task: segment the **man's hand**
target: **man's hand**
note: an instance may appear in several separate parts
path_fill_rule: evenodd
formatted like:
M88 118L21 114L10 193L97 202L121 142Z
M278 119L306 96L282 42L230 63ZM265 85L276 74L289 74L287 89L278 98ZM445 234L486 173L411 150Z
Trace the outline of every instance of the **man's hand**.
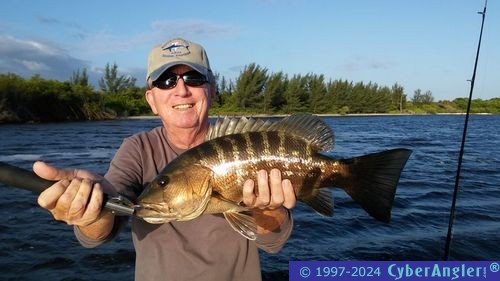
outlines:
M272 169L270 175L264 170L259 171L257 177L257 183L256 187L253 180L248 180L244 183L243 190L243 203L250 208L254 208L253 215L256 221L257 227L257 233L264 234L274 231L280 227L289 215L285 208L292 209L296 203L296 196L292 185L289 179L282 180L281 173L278 169Z
M243 190L243 203L247 206L252 208L267 209L275 209L282 206L288 209L292 209L296 203L296 196L292 185L289 179L282 180L281 173L278 169L272 169L270 175L264 170L259 170L257 177L257 187L253 180L248 180L244 183Z
M86 170L74 169L59 169L42 162L35 162L33 166L34 172L39 176L48 180L58 181L40 194L38 198L38 204L42 207L50 211L55 219L66 222L67 224L79 226L82 231L88 236L94 238L101 238L108 235L112 228L114 217L109 211L102 212L104 192L113 195L115 192L109 183L102 176L96 175Z

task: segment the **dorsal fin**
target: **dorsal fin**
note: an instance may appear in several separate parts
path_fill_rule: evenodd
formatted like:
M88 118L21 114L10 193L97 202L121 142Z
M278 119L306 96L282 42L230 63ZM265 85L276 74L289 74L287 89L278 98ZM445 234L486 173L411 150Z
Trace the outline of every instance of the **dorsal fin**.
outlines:
M271 131L278 130L306 139L316 150L325 151L329 151L333 149L334 141L334 135L332 130L325 122L315 115L304 113L297 113L289 116L273 124L267 129Z
M223 120L217 119L216 123L210 126L209 131L206 136L205 141L226 135L243 133L247 132L270 131L283 131L289 134L297 136L302 138L309 142L314 149L322 151L328 151L333 149L334 139L333 132L329 126L316 115L301 113L288 116L277 122L272 122L268 120L264 122L262 119L258 119L242 117L225 117Z
M208 132L205 138L205 142L206 141L219 137L232 134L236 134L248 132L264 131L273 123L269 120L265 121L258 119L244 117L228 117L226 116L222 121L219 117L214 125L210 125Z

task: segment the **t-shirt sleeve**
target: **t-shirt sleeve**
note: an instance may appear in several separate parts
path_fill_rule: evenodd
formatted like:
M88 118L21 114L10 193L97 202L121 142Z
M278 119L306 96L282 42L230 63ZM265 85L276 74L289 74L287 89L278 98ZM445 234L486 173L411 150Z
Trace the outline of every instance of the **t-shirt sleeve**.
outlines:
M105 177L113 186L118 193L132 200L136 199L141 186L141 179L142 171L139 150L138 152L137 140L133 138L126 138L116 153L105 176ZM106 238L99 240L91 239L83 234L78 227L74 226L74 232L77 239L82 246L88 248L92 248L113 240L128 221L127 217L116 216L115 219L113 228L110 234Z

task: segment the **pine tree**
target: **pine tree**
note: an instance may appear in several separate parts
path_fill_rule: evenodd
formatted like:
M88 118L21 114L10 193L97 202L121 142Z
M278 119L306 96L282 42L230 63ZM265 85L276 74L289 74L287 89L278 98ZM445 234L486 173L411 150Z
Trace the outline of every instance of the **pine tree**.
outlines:
M265 83L267 80L267 69L263 68L253 63L244 68L244 69L240 74L236 81L235 90L234 94L236 95L237 106L244 110L248 109L257 108Z
M276 112L281 109L285 101L284 96L286 88L286 77L283 72L274 73L270 75L265 85L263 94L262 107L264 113Z
M111 67L108 62L105 67L105 71L104 76L99 81L99 85L102 92L110 94L115 94L120 92L128 88L136 87L135 86L136 79L130 76L122 75L118 76L118 67L115 62Z

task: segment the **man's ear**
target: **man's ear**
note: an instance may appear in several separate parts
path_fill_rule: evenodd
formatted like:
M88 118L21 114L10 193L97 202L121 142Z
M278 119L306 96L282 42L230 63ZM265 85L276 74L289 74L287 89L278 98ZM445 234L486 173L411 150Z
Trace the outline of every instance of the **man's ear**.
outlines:
M152 89L147 89L145 93L145 97L153 113L156 115L158 114L158 112L155 105L155 100L154 96L153 91Z

